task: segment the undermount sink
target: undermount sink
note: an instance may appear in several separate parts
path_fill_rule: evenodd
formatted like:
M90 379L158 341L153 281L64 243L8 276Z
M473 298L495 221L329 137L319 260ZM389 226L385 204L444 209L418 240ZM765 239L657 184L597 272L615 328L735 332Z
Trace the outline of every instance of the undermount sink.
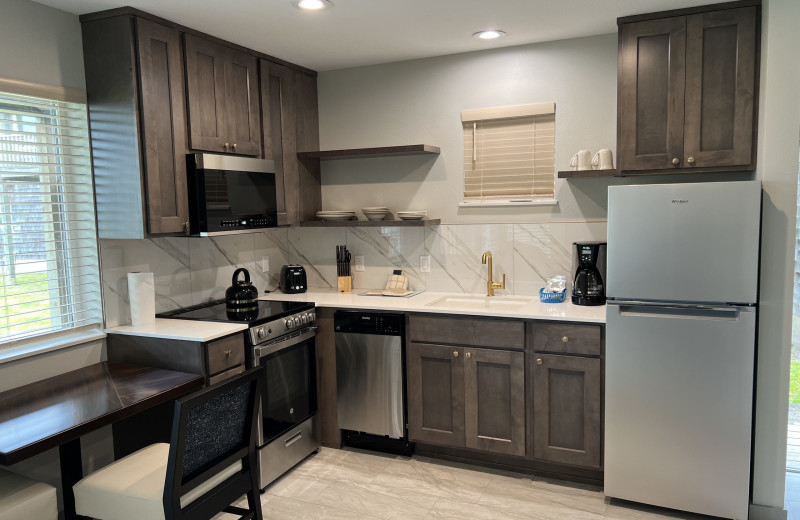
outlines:
M528 298L488 296L477 296L456 295L452 296L446 296L430 302L425 306L464 309L489 309L498 311L507 310L516 310L530 303L532 299Z

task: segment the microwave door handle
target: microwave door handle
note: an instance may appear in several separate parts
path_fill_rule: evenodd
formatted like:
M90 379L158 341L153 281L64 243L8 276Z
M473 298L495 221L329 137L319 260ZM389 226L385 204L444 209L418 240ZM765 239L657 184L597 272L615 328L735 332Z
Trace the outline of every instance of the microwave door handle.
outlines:
M262 346L258 346L254 348L254 356L256 360L284 349L306 340L314 337L318 330L318 326L312 326L307 328L307 331L297 336L290 337L279 341Z

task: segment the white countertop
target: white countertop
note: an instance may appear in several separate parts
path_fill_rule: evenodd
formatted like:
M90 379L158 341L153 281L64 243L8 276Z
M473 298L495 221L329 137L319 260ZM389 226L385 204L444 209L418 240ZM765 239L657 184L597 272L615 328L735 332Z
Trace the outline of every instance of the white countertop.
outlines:
M285 294L277 290L259 298L263 300L314 302L317 307L328 307L346 309L378 310L488 316L594 323L605 323L606 313L606 306L577 306L569 302L569 298L563 303L541 303L538 296L520 295L497 296L498 299L530 299L529 303L509 309L505 304L494 307L486 306L479 308L465 308L457 304L450 306L430 306L429 304L443 298L472 298L484 296L479 295L427 292L408 297L364 296L360 295L366 289L356 289L351 293L339 293L332 289L319 289L313 288L304 293L296 294Z
M189 341L206 342L248 329L248 324L177 319L156 318L154 326L142 326L124 325L105 329L106 334L121 334L148 337Z

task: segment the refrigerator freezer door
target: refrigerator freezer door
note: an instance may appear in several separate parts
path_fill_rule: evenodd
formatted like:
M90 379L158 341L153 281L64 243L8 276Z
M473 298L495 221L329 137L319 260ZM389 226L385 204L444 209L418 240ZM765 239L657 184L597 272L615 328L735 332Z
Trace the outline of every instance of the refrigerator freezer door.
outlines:
M748 510L756 311L753 307L732 307L713 309L699 309L611 303L607 306L606 399L605 420L604 489L607 496L726 518L747 519Z
M757 295L761 193L760 181L660 185L609 186L607 289L608 298L656 301L754 303Z

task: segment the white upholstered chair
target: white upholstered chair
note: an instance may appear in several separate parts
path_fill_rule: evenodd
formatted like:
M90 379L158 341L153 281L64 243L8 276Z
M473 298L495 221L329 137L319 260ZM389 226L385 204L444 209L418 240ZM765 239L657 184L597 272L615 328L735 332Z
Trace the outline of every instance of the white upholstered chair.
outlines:
M209 519L222 511L239 514L241 519L262 519L258 482L258 469L256 459L256 415L260 392L259 368L251 370L176 401L170 444L152 444L89 475L73 486L77 514L104 520L136 520ZM247 495L249 509L230 506L243 495Z
M22 519L53 520L58 520L57 499L56 488L48 484L30 479L4 470L0 470L0 520L18 520Z

